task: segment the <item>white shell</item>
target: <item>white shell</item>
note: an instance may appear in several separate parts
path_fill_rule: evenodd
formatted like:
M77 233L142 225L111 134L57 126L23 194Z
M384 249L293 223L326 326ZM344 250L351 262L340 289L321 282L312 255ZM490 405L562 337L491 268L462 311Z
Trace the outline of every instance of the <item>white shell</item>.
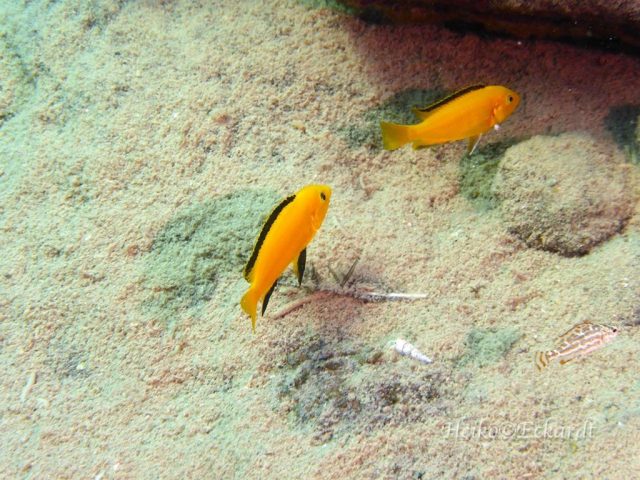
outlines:
M401 355L406 356L413 359L425 364L429 364L432 363L432 360L421 352L414 346L408 342L402 339L397 339L394 343L392 347L395 351Z

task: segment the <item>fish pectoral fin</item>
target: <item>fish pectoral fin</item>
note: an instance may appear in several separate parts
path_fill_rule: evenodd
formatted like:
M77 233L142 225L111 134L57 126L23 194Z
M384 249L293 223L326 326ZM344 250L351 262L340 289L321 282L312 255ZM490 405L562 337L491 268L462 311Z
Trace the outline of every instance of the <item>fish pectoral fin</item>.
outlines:
M323 219L321 216L313 214L311 218L311 224L314 234L319 230L322 224Z
M264 316L269 300L277 284L277 279L266 293L262 303L261 312L262 316Z
M294 271L298 280L299 285L301 285L303 278L304 273L306 264L306 247L299 254L296 260L293 265Z
M473 154L479 142L482 135L476 135L478 136L469 137L468 142L467 154L469 155L469 156Z

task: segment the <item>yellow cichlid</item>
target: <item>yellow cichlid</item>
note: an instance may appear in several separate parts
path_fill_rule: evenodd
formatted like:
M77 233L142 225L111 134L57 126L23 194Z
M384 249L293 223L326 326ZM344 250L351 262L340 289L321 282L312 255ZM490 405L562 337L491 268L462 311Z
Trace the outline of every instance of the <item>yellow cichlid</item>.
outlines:
M380 123L384 148L388 150L395 150L412 141L414 149L427 146L460 140L468 139L468 152L472 153L479 141L481 135L493 128L497 130L500 124L510 116L520 103L520 96L515 92L503 86L488 86L476 85L461 90L431 105L421 109L414 108L414 112L421 122L414 125L402 125L384 122Z
M284 199L271 213L263 226L244 270L244 277L251 285L242 298L240 304L243 310L250 316L254 333L257 313L257 303L262 300L262 314L264 315L269 299L276 285L278 278L291 263L301 284L306 260L306 248L322 224L328 209L332 190L328 185L307 185L295 194Z

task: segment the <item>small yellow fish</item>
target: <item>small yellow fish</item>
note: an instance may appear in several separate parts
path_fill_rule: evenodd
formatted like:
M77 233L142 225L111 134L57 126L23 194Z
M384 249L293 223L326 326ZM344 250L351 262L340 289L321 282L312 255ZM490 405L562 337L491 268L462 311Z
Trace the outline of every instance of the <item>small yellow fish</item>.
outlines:
M472 153L479 141L482 134L493 128L497 130L502 122L511 115L520 103L520 95L506 87L494 85L490 86L476 85L461 90L431 105L421 109L413 108L414 112L421 122L414 125L402 125L384 122L380 123L384 148L388 150L397 149L412 141L414 149L459 140L468 139L468 152Z
M253 251L244 269L244 277L251 285L242 298L240 304L242 308L251 318L254 333L257 313L257 302L262 300L262 315L264 315L270 297L280 276L291 262L300 284L304 273L306 258L306 248L323 222L328 209L332 190L328 185L308 185L295 194L284 199L271 213L263 226L255 244Z
M535 362L538 369L543 370L554 358L559 358L561 366L575 359L588 354L604 346L612 341L618 335L618 329L610 326L595 324L587 321L582 323L577 324L564 334L558 338L558 348L544 352L537 352L535 356Z

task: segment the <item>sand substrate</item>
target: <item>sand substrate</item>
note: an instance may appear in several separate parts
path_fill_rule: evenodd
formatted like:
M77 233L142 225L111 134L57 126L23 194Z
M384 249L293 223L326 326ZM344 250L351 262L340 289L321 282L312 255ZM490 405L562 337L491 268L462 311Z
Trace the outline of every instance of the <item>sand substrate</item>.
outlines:
M550 43L476 37L432 27L371 26L340 12L298 2L43 1L2 3L0 109L0 461L5 478L409 478L633 478L640 469L637 442L640 425L639 339L640 307L640 227L636 136L640 64L637 58ZM253 333L237 302L247 286L241 271L265 215L280 199L312 181L332 185L333 196L327 219L309 248L303 289L288 272ZM376 122L410 111L412 98L424 101L474 83L504 84L522 94L523 104L498 132L487 133L475 155L466 158L464 142L418 150L381 151ZM536 372L534 352L553 347L557 336L583 320L619 326L617 341L582 360ZM394 353L388 346L399 337L408 341L434 361L425 365ZM372 293L424 294L415 301L373 301ZM277 316L287 305L311 294L314 298L285 316ZM556 142L573 137L565 154ZM582 188L588 189L586 207L577 199Z

